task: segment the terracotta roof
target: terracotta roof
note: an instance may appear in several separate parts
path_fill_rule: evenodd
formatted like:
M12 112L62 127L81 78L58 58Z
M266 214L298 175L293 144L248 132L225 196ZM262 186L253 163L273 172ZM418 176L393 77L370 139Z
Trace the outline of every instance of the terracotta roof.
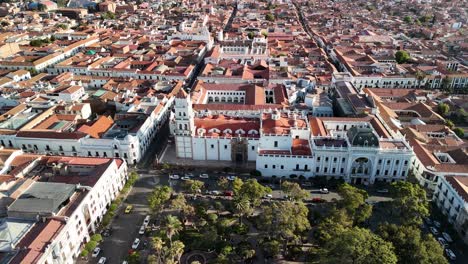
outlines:
M447 181L455 190L465 202L466 203L468 203L468 177L464 176L444 176Z

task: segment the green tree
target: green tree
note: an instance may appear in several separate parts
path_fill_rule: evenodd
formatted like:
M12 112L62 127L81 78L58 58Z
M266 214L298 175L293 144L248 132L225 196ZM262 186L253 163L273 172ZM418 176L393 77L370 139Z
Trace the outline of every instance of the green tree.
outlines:
M247 215L252 213L253 211L253 209L250 202L247 198L238 196L234 198L234 205L235 211L239 216L239 220L242 225L242 220L244 215Z
M139 264L140 262L140 253L137 251L135 251L131 253L127 258L127 262L130 264Z
M259 215L259 229L266 231L268 235L268 239L274 238L279 239L283 242L284 247L288 241L297 241L302 232L310 229L310 224L308 218L309 209L301 202L293 202L287 201L285 202L275 202L262 206L263 213Z
M292 199L296 201L301 201L310 197L310 193L307 191L302 189L298 183L286 181L284 182L283 182L281 187L282 187L283 192L287 195Z
M64 24L63 25L62 23L55 26L58 28L60 28L66 30L64 29L68 29L68 25Z
M157 264L163 263L163 252L165 243L164 242L160 237L156 236L152 238L152 247L155 253L156 261Z
M395 53L395 58L398 64L402 64L408 62L411 58L408 52L407 52L403 50L400 50Z
M232 183L232 188L235 195L238 195L244 183L241 178L236 177Z
M418 88L422 87L421 86L421 82L426 78L426 75L423 71L417 70L415 74L415 76L417 80L418 84Z
M450 108L448 104L444 103L439 103L437 107L437 112L443 116L445 116L450 110Z
M273 257L279 254L281 249L280 247L281 245L279 241L275 240L267 240L262 243L262 245L263 249L268 257Z
M247 35L249 39L253 39L255 37L255 33L251 31L251 33L250 31Z
M319 223L317 232L316 233L317 237L321 242L325 242L338 235L344 231L344 230L353 226L353 221L346 211L343 209L339 209L333 208L330 212L328 217L326 217Z
M453 130L456 135L461 138L464 138L464 135L465 133L463 129L459 127L455 128Z
M267 15L266 13L265 20L272 22L275 21L275 18L273 14L269 13Z
M404 22L408 24L411 24L412 22L412 18L409 16L405 16L404 18Z
M404 224L413 225L419 226L422 222L422 218L429 216L429 203L428 203L425 190L423 189L417 184L412 183L404 181L400 181L392 183L392 190L394 198L392 202L392 206L393 212L397 212L399 217L399 221Z
M267 187L266 187L261 184L255 179L250 179L243 183L241 187L238 191L236 195L241 196L239 197L245 198L255 207L259 206L261 202L261 198L265 196L267 194L272 192L271 188Z
M176 210L180 210L184 216L193 214L195 210L194 207L187 203L187 200L186 200L184 195L179 193L180 194L177 194L175 198L171 200L170 204L171 208L175 209Z
M180 259L184 251L185 246L183 242L176 240L169 249L168 252L169 259L168 259L167 263L173 263L175 264L180 263Z
M183 188L187 191L193 194L201 192L201 190L204 186L204 182L197 180L188 180L183 183Z
M183 228L183 226L179 219L175 216L169 215L166 218L165 228L166 230L166 234L170 242L170 246L172 247L172 237L180 232Z
M221 177L217 182L218 187L225 191L226 190L228 190L229 186L229 182L226 177Z
M171 196L172 190L169 186L157 186L148 197L148 201L150 209L154 212L158 212L158 211L163 209L165 204L169 200Z
M441 84L441 89L446 92L448 93L452 93L453 92L453 88L451 84L452 84L452 78L447 76L443 78Z
M370 217L372 213L372 206L366 203L366 200L368 197L367 191L357 188L345 183L338 188L338 192L342 199L338 201L338 205L346 211L355 224L362 223Z
M391 243L385 241L381 238L367 229L356 227L345 229L345 230L333 237L325 243L323 250L320 254L320 263L328 263L353 264L357 263L362 264L372 264L376 263L385 264L390 264L397 263L397 257L394 252L394 248Z
M454 125L453 121L452 121L448 119L446 119L446 126L450 128L451 129L455 128L454 127Z
M425 263L442 264L448 263L443 253L443 249L437 241L430 235L426 235L422 236L418 227L410 226L405 226L385 223L379 226L377 233L385 240L392 243L395 249L395 254L397 255L399 264L421 264Z

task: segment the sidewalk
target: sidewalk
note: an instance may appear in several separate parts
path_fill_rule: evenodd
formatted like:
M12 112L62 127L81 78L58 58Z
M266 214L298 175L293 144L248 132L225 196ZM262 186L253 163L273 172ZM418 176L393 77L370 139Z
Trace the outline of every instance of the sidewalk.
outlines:
M196 167L216 169L222 169L228 167L234 170L249 171L256 169L255 162L237 163L230 161L216 161L212 160L206 161L194 160L190 159L178 158L176 156L175 144L170 144L167 148L160 160L160 163L167 163L173 165L179 166Z

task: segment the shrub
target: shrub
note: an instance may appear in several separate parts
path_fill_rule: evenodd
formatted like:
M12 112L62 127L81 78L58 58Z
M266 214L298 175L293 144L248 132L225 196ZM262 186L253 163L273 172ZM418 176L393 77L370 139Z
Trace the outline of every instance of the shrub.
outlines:
M98 243L102 241L102 236L99 234L95 234L91 237L91 241L94 241Z
M87 257L89 255L89 251L87 249L83 249L81 253L82 258L83 257Z

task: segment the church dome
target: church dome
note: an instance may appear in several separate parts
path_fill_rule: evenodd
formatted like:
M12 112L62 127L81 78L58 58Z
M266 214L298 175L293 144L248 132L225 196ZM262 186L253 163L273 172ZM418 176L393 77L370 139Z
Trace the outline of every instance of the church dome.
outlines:
M378 147L379 145L379 140L371 128L363 127L364 128L358 127L353 127L347 131L347 135L348 139L352 146L363 147Z

